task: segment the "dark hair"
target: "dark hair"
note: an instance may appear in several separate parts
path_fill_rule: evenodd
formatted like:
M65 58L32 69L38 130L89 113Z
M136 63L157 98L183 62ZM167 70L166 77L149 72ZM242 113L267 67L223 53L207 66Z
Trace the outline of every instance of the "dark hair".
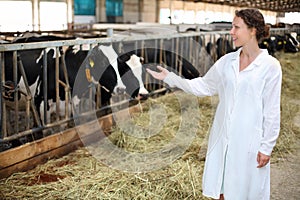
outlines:
M241 17L245 23L248 27L249 28L255 28L256 30L256 38L258 42L264 38L269 37L270 26L266 25L262 14L259 10L255 9L244 9L240 10L236 10L235 13L235 14L237 17Z

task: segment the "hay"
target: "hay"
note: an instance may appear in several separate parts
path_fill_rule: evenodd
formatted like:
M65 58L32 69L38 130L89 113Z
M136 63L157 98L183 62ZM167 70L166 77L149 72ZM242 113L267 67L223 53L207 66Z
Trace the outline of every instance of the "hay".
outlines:
M199 120L196 135L186 152L171 164L162 168L150 172L128 173L108 167L97 160L91 153L97 152L97 145L89 147L90 152L83 148L61 158L49 160L47 163L27 172L16 173L5 179L0 180L0 199L7 199L128 199L205 199L201 193L201 183L204 162L199 157L199 152L202 148L212 121L216 102L210 98L203 98L199 100L200 116L190 116ZM180 123L180 110L187 113L194 108L186 105L182 108L175 96L170 94L160 98L147 100L143 112L134 114L132 120L141 127L147 127L151 122L162 128L157 134L147 134L141 129L129 129L132 127L125 127L126 131L114 126L108 139L113 144L132 153L147 153L155 152L174 139ZM299 139L299 129L294 126L292 120L299 109L299 105L291 104L292 99L299 99L299 71L299 65L298 54L281 54L277 55L283 67L283 77L282 110L281 133L273 154L273 162L277 161L291 151L291 146L297 137ZM133 135L125 134L129 130ZM164 112L154 112L159 111L164 107ZM188 95L184 101L189 101ZM109 157L109 153L102 158ZM135 159L131 165L135 165ZM178 141L179 146L182 141Z
M282 67L283 76L282 83L281 108L281 129L280 134L273 152L272 158L272 162L277 162L283 160L289 154L293 153L292 150L296 140L300 138L300 131L298 127L294 123L294 119L297 114L299 115L300 107L300 78L300 62L299 58L300 52L296 53L277 53L276 56L280 62Z
M89 147L90 153L86 148L82 148L61 158L49 160L46 164L40 165L33 170L26 172L16 173L6 179L1 180L0 184L1 192L7 199L19 198L26 199L141 199L204 199L201 194L201 177L204 162L199 160L198 155L203 139L209 128L212 118L210 98L204 98L200 100L202 110L201 115L195 116L188 123L180 124L181 117L185 113L192 113L191 109L194 109L189 102L192 99L186 94L179 92L176 97L174 94L169 94L158 99L150 99L146 101L142 113L132 113L132 120L141 127L152 127L151 123L158 125L162 123L162 130L156 130L159 134L144 134L143 129L130 129L125 131L118 127L113 127L112 132L108 139L115 145L130 152L137 153L154 152L162 148L173 140L180 127L183 126L187 133L192 132L192 122L196 121L201 123L196 124L197 132L188 149L181 159L177 159L172 164L151 172L128 173L116 170L101 163L94 157L98 152L98 144ZM170 151L176 152L181 144L180 139L177 144L172 147ZM185 103L181 104L178 100L179 95ZM137 161L133 160L131 164L134 166ZM130 130L131 136L125 133ZM109 152L104 156L110 156ZM179 153L174 156L181 156ZM159 113L163 109L163 114ZM196 102L198 106L198 98ZM95 154L91 154L94 150Z

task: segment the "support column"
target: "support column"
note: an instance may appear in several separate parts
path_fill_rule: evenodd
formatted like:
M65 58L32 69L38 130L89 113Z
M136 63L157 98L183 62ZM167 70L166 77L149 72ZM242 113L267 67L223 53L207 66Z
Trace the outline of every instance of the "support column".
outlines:
M169 0L169 6L170 14L169 18L170 20L170 24L172 24L172 19L173 9L172 4L172 0Z
M73 0L66 0L67 6L67 22L68 30L72 30L73 29L74 19L74 11L73 4Z
M106 16L106 5L105 0L96 0L96 22L105 22L107 21Z
M142 20L143 16L142 18L144 7L144 0L139 0L138 7L138 22L141 22L143 19Z
M32 21L33 31L40 31L40 11L39 0L32 0Z
M160 14L160 1L158 0L156 0L156 5L155 18L155 22L159 23L157 22L159 22Z

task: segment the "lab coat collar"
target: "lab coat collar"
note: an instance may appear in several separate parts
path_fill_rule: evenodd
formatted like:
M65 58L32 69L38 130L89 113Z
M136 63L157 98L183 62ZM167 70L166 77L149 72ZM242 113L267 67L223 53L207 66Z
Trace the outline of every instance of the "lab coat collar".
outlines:
M263 61L263 57L265 57L262 55L269 55L267 49L261 49L261 52L250 65L251 66L249 66L243 71L249 71L253 69L255 68L253 67L259 67ZM240 55L242 48L240 48L234 53L236 54L232 57L233 63L232 67L233 67L236 74L240 73L239 72L239 65Z

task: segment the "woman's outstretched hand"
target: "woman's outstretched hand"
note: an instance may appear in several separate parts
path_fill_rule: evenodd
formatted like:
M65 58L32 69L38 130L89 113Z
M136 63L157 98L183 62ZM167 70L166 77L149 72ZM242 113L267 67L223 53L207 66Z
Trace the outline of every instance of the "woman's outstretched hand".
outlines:
M164 78L168 75L169 71L166 69L160 66L157 66L157 69L161 72L158 72L151 70L148 68L146 69L148 73L149 73L156 79L161 80L166 79Z

